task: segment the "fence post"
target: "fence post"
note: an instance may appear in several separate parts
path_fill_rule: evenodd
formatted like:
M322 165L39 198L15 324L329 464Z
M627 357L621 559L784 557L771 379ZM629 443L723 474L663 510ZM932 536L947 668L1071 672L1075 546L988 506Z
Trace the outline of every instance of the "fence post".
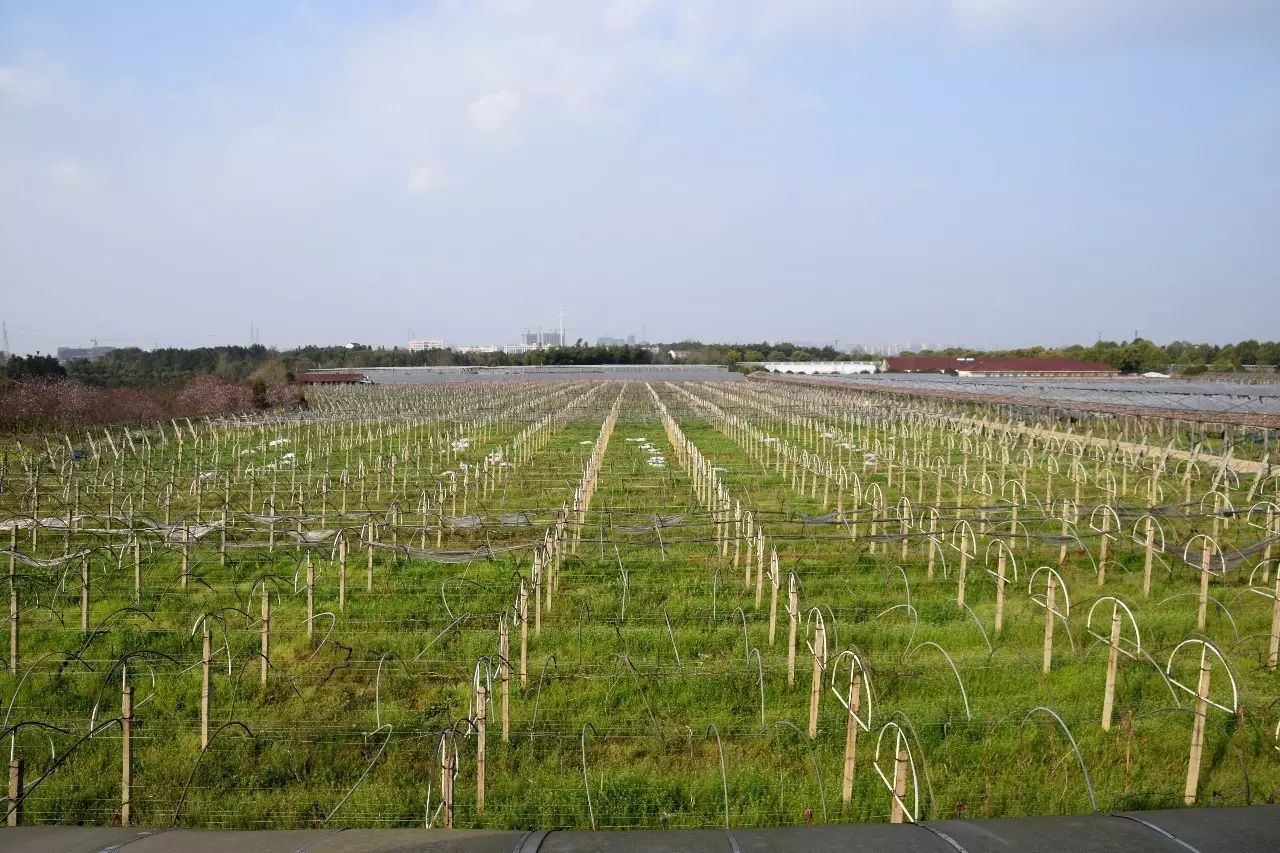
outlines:
M89 608L90 586L90 573L88 557L82 558L81 579L81 631L85 633L89 632Z
M9 564L10 605L9 650L9 664L11 673L17 675L19 659L19 631L20 609L19 595L16 583L16 569L17 525L11 528Z
M894 794L891 809L890 823L903 823L904 811L903 804L906 792L908 757L905 747L899 747L895 763L894 786Z
M339 574L339 608L340 612L345 611L347 563L347 541L344 534L338 533Z
M207 615L202 621L203 632L202 645L201 691L200 710L201 734L201 749L204 750L208 746L209 738L209 715L211 664L211 641L212 633Z
M307 628L306 632L308 641L312 640L314 632L314 566L310 551L308 551L306 559L305 572L306 594L306 618Z
M132 755L133 688L130 684L122 687L121 702L122 752L121 777L121 826L129 826L131 821Z
M1202 652L1195 710L1195 714L1186 783L1184 791L1184 804L1193 805L1196 801L1207 714L1207 700L1210 682L1211 664L1207 657L1206 651L1202 647Z
M842 800L846 808L851 802L854 779L858 729L857 714L860 709L860 697L862 681L862 672L857 672L852 680L848 697L848 713L846 739L843 768Z
M10 808L7 818L7 826L12 827L18 826L22 823L23 803L21 799L24 780L24 764L23 759L15 758L10 761L9 772L9 778L8 797Z
M789 581L789 628L788 651L788 670L787 685L789 689L795 686L796 643L798 624L798 592L794 576L790 576Z
M1042 672L1047 675L1051 670L1054 624L1054 611L1056 592L1056 579L1051 571L1048 575L1048 582L1045 600L1046 611L1045 615Z
M487 687L483 682L478 686L477 695L477 714L476 718L477 738L477 746L476 809L478 814L483 813L485 804L486 746L487 711Z
M261 686L265 688L268 682L270 635L270 607L269 590L264 580L262 588L260 631L261 656L260 667L260 674Z

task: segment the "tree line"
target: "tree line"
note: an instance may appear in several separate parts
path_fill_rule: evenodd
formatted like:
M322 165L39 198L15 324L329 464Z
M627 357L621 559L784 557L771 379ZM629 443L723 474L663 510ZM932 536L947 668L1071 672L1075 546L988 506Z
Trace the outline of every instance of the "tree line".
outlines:
M1171 369L1182 375L1195 375L1207 372L1236 372L1244 370L1246 365L1280 370L1280 342L1263 342L1247 340L1222 346L1211 344L1175 341L1163 346L1142 338L1129 341L1099 341L1089 346L1075 345L1059 348L1037 347L1002 350L986 350L955 348L901 353L905 355L940 356L1046 357L1065 357L1083 361L1104 363L1124 372L1166 371Z
M229 383L289 383L299 372L319 368L359 368L393 366L477 366L688 363L732 366L741 362L878 359L859 351L841 351L832 346L802 346L784 342L707 343L690 340L652 346L591 346L580 340L576 344L518 353L468 353L447 349L413 352L397 347L309 346L282 351L259 345L190 348L117 349L95 361L74 360L63 366L50 356L14 356L4 366L3 375L12 380L69 378L89 386L105 388L178 388L197 376L212 376ZM1140 337L1128 342L1099 341L1089 346L1038 347L998 350L955 348L901 353L905 355L1035 357L1063 357L1104 363L1126 372L1174 369L1183 374L1240 371L1248 364L1280 369L1280 342L1245 341L1224 345L1176 341L1162 346Z

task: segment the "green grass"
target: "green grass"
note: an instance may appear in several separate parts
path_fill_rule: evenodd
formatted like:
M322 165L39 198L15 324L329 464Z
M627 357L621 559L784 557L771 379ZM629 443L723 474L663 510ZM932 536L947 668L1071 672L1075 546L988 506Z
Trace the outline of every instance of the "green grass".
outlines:
M688 400L667 387L654 386L688 437L721 472L730 494L757 513L784 572L795 570L802 584L801 612L822 608L834 655L856 647L868 663L874 699L871 731L861 733L853 804L842 808L839 785L847 715L824 683L818 738L812 741L785 725L807 729L811 664L801 619L796 688L786 688L786 615L768 645L768 584L760 609L739 568L720 556L706 509L699 506L643 385L629 385L577 553L565 559L553 608L529 639L529 686L511 685L511 742L501 743L495 706L488 719L487 808L475 810L475 738L458 734L457 826L504 828L589 826L582 748L597 827L721 826L726 793L712 724L721 734L730 818L734 827L802 823L807 811L830 820L886 820L890 796L872 767L878 730L891 719L909 727L926 817L1077 813L1091 809L1084 779L1063 730L1039 705L1059 713L1079 745L1100 810L1181 805L1192 719L1184 693L1181 711L1152 662L1120 659L1113 731L1099 727L1107 650L1085 632L1085 614L1099 595L1117 595L1132 605L1145 647L1158 664L1195 629L1195 598L1156 601L1199 588L1191 569L1158 567L1151 599L1141 598L1142 551L1121 534L1101 588L1086 554L1074 544L1061 571L1071 593L1070 643L1060 623L1052 673L1039 671L1044 612L1026 596L1029 570L1058 561L1056 542L1017 543L1018 581L1008 584L1004 631L994 634L994 585L980 556L971 561L966 597L978 621L955 605L955 551L943 549L952 575L926 578L923 540L914 538L905 561L894 541L873 554L843 526L800 523L829 509L753 457ZM300 486L312 515L327 475L328 519L305 527L334 528L343 489L353 532L366 508L382 517L395 499L406 513L397 541L420 544L418 501L458 461L438 454L457 434L429 406L480 405L462 392L431 392L420 413L356 425L364 415L285 426L300 470L237 477L228 500L236 523L224 567L215 532L192 548L191 583L181 589L179 548L155 542L144 550L144 592L134 612L131 559L103 550L123 535L41 531L36 554L45 558L91 547L91 626L111 619L86 645L79 629L79 565L64 578L58 569L22 569L22 671L40 660L18 691L15 673L0 675L11 723L36 720L66 733L23 727L14 746L33 782L87 732L96 701L98 722L119 714L119 659L136 652L127 670L135 690L134 823L167 826L185 790L180 825L259 828L320 826L350 791L330 826L421 826L431 779L433 809L440 799L437 739L452 725L464 731L476 661L496 656L498 619L514 605L517 572L530 577L529 550L455 566L378 551L372 592L366 589L362 548L350 555L346 610L337 612L337 568L328 545L314 550L317 611L338 614L305 637L305 596L294 582L305 553L281 537L274 551L233 546L266 539L246 522L272 488L281 496ZM536 541L574 487L619 387L609 386L575 411L541 390L498 388L479 415L493 420L459 459L474 464L546 412L568 412L533 458L510 469L491 497L467 497L466 512L493 516L529 509L534 524L444 532L445 551ZM1275 748L1277 674L1262 667L1272 605L1233 574L1212 585L1237 625L1211 609L1206 635L1225 652L1241 688L1239 716L1209 710L1200 794L1204 803L1264 802L1280 791L1280 754ZM26 822L110 824L119 805L120 736L114 727L79 745L25 800ZM79 482L80 512L98 513L139 491L144 466L151 486L138 516L159 520L161 488L177 458L172 440L145 458L83 463L73 479L47 469L39 477L41 516L65 512ZM891 510L903 489L818 434L843 424L838 397L734 387L740 413L769 434L828 458L856 459L863 483L879 482ZM199 758L200 637L192 627L207 612L219 612L214 635L212 727L234 721ZM273 576L271 682L259 687L256 582ZM194 461L188 444L170 512L174 520L196 511L192 475L214 469L212 438ZM913 428L904 407L863 428L863 443L902 441ZM800 404L823 426L811 432L786 429L767 409ZM228 428L217 439L223 473L237 448L275 434L275 427L240 441ZM0 518L26 513L30 498L17 487L0 492ZM1097 536L1087 534L1087 506L1104 499L1092 477L1083 489L1082 539L1096 552ZM1033 533L1057 534L1060 523L1026 507L1021 519ZM920 432L953 465L962 460L937 425ZM1205 527L1204 518L1168 518L1170 543ZM1262 538L1238 519L1223 534L1230 548ZM969 517L983 497L949 482L945 501L962 496ZM658 514L687 516L683 526L634 531ZM952 668L927 640L949 651L969 696L968 716ZM657 445L668 466L651 468L638 437ZM399 451L399 488L393 498L386 459ZM1029 491L1043 495L1046 473L1040 465L1029 473ZM901 609L879 615L906 599L904 571L919 625ZM199 499L205 517L223 501L211 486ZM728 407L708 386L690 386L698 397ZM366 482L339 481L362 460ZM761 690L752 649L760 651L765 725L761 726ZM435 507L428 514L427 548L434 548ZM619 561L628 571L625 621ZM5 483L27 482L11 461ZM1202 495L1213 472L1204 471L1195 488ZM1190 657L1177 671L1192 681ZM1215 696L1226 685L1215 669Z

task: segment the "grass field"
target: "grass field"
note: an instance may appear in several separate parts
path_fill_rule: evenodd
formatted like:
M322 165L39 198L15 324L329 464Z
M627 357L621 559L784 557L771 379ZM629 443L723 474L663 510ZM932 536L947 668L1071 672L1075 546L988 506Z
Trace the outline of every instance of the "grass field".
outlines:
M752 826L889 819L899 746L908 818L1054 814L1183 804L1202 646L1182 641L1207 640L1215 650L1207 708L1196 802L1229 805L1272 801L1280 790L1279 677L1267 660L1274 626L1277 479L1224 474L1212 457L1189 463L974 427L945 408L825 390L738 383L529 383L331 390L303 416L7 442L0 499L19 649L0 678L5 734L24 771L22 822L106 824L122 820L122 685L132 686L130 823L247 828L444 825L503 828ZM850 802L841 795L850 715L844 706L856 654L864 682ZM1110 731L1101 728L1114 604L1126 602ZM1046 570L1057 570L1051 670L1043 673ZM1204 626L1198 629L1202 533L1216 541ZM1147 513L1156 531L1149 595L1143 593ZM477 802L479 718L485 722L484 809ZM264 686L261 650L264 589L270 633ZM795 685L787 686L792 611L795 627ZM816 734L809 737L814 670L819 674ZM1001 553L1005 578L1000 630L996 626ZM202 724L202 680L208 670L208 721ZM958 603L960 562L965 562L964 607ZM501 736L505 683L509 738Z

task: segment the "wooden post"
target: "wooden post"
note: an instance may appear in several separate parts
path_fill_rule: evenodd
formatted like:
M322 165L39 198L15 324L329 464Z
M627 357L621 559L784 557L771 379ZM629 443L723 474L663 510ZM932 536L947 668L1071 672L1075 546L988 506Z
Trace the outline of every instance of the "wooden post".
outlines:
M798 624L798 590L794 575L789 577L789 628L788 651L788 676L787 685L789 689L794 687L795 680L796 647Z
M367 526L367 564L366 568L367 574L367 591L372 592L374 569L374 524L371 520Z
M542 613L542 591L543 575L545 574L543 553L541 549L535 549L532 573L532 582L534 587L535 603L534 609L535 631L535 636L540 636Z
M778 574L779 570L776 561L772 565L771 569L772 575L770 581L771 591L770 612L768 632L768 643L772 648L775 644L777 616L778 596L780 584L780 578Z
M1207 617L1207 607L1211 558L1210 541L1206 539L1204 543L1204 550L1202 554L1200 586L1198 601L1197 622L1197 630L1203 633L1205 629Z
M141 605L142 575L140 553L140 540L135 535L132 539L133 572L134 588L134 605Z
M200 745L202 750L208 747L209 739L209 720L211 661L211 629L207 615L202 621L203 632L200 713L201 735Z
M964 542L962 537L960 552L960 559L958 571L957 588L957 601L959 606L964 606L965 600L967 573L968 555L964 548Z
M441 789L444 812L444 829L451 830L454 826L454 808L453 785L455 756L447 743L442 746L443 750L441 769Z
M891 810L890 822L895 824L902 823L905 811L903 803L906 795L906 789L908 758L906 747L899 747L895 762L894 785L894 795Z
M1153 562L1155 529L1154 519L1148 515L1146 521L1144 563L1142 589L1143 598L1147 598L1150 594L1151 578Z
M928 545L927 578L933 579L936 560L936 531L937 517L932 513L930 513L930 525Z
M994 626L995 633L1001 633L1003 624L1005 597L1005 585L1006 557L1005 548L998 548L997 575L996 608Z
M1280 572L1278 572L1275 581L1274 592L1273 611L1268 658L1268 668L1275 670L1280 659Z
M764 536L762 527L756 530L756 552L755 569L758 575L763 572L764 562ZM747 584L750 585L750 578L751 566L747 565L746 569L747 577Z
M812 675L811 688L809 722L809 735L811 739L816 738L821 699L823 674L825 667L825 627L819 624L815 631L813 647Z
M305 570L307 639L312 640L314 629L314 606L315 572L311 553L309 550L306 557Z
M122 687L121 702L122 752L121 777L121 827L128 827L131 822L132 759L133 688L130 684Z
M7 825L12 828L21 825L24 804L21 799L24 782L24 760L19 758L15 758L10 761L9 774L8 799L10 806L7 818Z
M852 679L849 690L848 701L849 706L843 767L842 790L842 801L845 807L849 806L851 802L855 769L857 738L859 725L856 716L860 709L860 696L862 681L862 672L857 672Z
M345 610L347 571L347 541L344 533L338 533L338 540L339 573L339 583L338 600L340 613Z
M522 590L519 600L521 633L520 642L520 652L519 673L522 691L527 689L527 664L528 642L528 600L527 593Z
M1200 667L1187 778L1184 793L1184 804L1192 806L1196 802L1207 714L1207 702L1210 683L1211 663L1207 657L1207 652L1202 646L1202 653Z
M486 746L487 700L487 688L483 680L479 685L477 691L477 704L476 727L477 731L476 804L477 813L483 813L485 804Z
M81 583L81 630L86 634L89 630L89 600L90 574L88 557L82 558Z
M189 548L190 538L190 533L189 526L184 522L182 529L181 563L180 576L181 587L185 590L188 584L190 556Z
M1043 673L1047 674L1051 671L1054 625L1054 611L1056 592L1056 577L1049 572L1045 602L1046 608L1044 628L1043 655L1042 669Z
M19 631L20 609L19 595L16 583L16 564L17 530L16 524L11 530L9 563L10 607L9 644L9 662L10 672L16 676L18 671L19 657Z
M1118 604L1113 603L1113 610L1105 684L1103 708L1101 724L1104 731L1109 731L1111 727L1119 648L1118 644L1121 636L1122 619Z
M261 613L260 628L260 649L261 653L260 668L260 675L261 687L266 688L268 681L270 640L270 607L269 590L264 580L262 587Z
M510 684L509 637L509 629L507 621L505 617L499 619L499 676L501 688L501 713L502 741L505 743L509 742L509 706Z

